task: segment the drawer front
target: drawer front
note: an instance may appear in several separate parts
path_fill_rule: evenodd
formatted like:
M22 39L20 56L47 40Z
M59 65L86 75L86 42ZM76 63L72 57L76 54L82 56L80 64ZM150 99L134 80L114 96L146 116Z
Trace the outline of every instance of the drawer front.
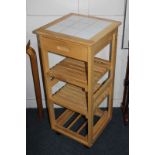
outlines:
M58 54L69 57L74 58L80 60L87 61L87 47L79 44L73 43L68 41L56 40L48 38L41 38L41 43L44 48L45 49L49 52L55 53Z

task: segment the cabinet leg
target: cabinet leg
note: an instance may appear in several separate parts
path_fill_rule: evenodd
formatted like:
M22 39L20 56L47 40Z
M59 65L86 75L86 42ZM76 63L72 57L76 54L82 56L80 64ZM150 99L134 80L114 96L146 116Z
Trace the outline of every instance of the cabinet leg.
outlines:
M110 120L112 119L113 105L113 95L112 90L111 90L108 97L108 116Z

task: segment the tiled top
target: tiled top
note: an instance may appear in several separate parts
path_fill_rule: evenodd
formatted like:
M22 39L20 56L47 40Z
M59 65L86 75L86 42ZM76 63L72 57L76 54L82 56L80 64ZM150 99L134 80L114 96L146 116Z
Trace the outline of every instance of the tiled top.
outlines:
M47 30L64 34L81 38L86 39L88 40L94 36L99 32L103 30L108 27L111 23L110 21L106 21L93 18L84 17L82 16L72 15L60 22L55 24L55 25L50 26L47 28L45 29Z

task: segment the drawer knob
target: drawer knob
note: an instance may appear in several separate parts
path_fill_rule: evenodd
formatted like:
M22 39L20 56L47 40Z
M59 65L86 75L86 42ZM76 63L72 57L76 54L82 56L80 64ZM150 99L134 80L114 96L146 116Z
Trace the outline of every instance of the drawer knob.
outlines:
M69 48L62 46L57 46L57 49L63 51L69 52Z

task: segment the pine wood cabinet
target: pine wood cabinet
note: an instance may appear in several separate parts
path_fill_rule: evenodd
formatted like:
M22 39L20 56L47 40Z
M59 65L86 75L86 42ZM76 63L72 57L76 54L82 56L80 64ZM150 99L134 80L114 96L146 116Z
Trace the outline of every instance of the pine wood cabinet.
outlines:
M44 84L51 127L52 129L65 135L89 147L91 147L111 119L112 117L113 93L116 54L117 40L117 33L120 22L116 21L71 13L33 31L37 34L37 35L41 61ZM48 55L49 52L64 56L64 59L51 68L49 68ZM101 58L96 57L96 54L110 43L110 57L108 61ZM58 116L55 115L54 104L63 107L63 112ZM59 90L52 92L52 88L61 81L65 83ZM100 105L107 96L108 100L108 105L107 109L101 109ZM108 77L105 81L97 82L108 72Z

